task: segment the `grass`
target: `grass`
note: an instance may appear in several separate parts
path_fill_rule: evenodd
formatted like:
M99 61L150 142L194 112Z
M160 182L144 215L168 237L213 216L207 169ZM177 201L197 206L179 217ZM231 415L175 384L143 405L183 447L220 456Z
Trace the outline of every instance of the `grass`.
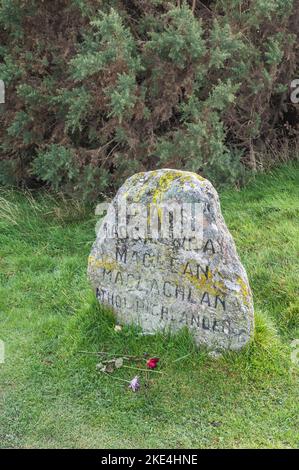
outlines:
M205 351L196 351L186 331L174 337L160 335L144 337L135 329L126 327L115 333L113 316L98 305L86 278L87 259L94 236L95 218L91 212L74 203L45 194L36 196L7 190L0 191L0 338L5 341L6 351L5 363L0 365L0 447L47 448L68 447L91 448L182 448L186 447L201 448L299 448L298 419L298 367L290 362L291 340L299 338L298 277L299 232L298 227L298 199L299 167L288 165L266 176L259 176L245 189L239 192L227 191L221 194L223 212L249 276L255 300L256 322L255 338L251 345L240 353L228 353L216 360L209 357ZM160 369L164 374L151 374L148 385L135 394L128 390L126 383L96 372L97 357L80 353L81 350L94 351L105 350L115 354L158 355L161 359ZM129 380L136 374L133 370L120 369L113 376Z

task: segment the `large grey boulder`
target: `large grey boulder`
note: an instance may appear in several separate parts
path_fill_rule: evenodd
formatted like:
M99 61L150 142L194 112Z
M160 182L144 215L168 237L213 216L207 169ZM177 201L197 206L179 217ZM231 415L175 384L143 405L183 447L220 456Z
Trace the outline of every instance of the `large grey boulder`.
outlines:
M213 350L238 350L248 342L253 333L254 319L252 295L245 270L238 257L235 245L222 216L217 192L209 181L194 173L167 169L136 174L127 180L117 193L100 225L89 259L88 274L100 303L112 307L120 323L138 324L146 334L164 330L177 331L184 327L189 329L198 345L204 345Z

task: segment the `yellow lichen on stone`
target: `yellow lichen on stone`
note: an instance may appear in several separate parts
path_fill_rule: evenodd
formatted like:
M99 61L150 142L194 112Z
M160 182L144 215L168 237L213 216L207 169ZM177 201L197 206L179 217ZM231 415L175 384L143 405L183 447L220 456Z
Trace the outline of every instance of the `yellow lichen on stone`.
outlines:
M91 255L88 257L88 264L89 266L93 266L95 261L95 257Z
M241 290L240 291L244 302L247 306L249 303L250 294L249 289L247 283L240 277L237 277L236 283L239 285Z
M152 198L153 203L156 203L162 200L163 195L170 187L174 180L178 179L182 177L182 172L178 171L173 171L169 172L166 172L159 178L157 187L154 192Z
M124 196L126 198L128 197L130 189L136 185L136 184L145 174L145 172L140 172L136 174L135 174L132 176L124 183L123 188L125 189Z
M130 180L130 185L134 185L137 181L146 174L147 178L139 192L134 196L134 202L140 202L142 196L148 192L152 192L152 200L154 204L162 201L163 196L171 186L171 185L176 179L181 184L188 182L191 187L195 188L194 178L200 181L207 181L203 177L197 174L192 172L188 172L180 170L156 170L146 173L142 172L135 175L134 180ZM154 178L157 181L153 182Z
M148 191L150 178L156 176L157 172L157 170L156 170L149 173L140 173L137 175L142 176L143 176L147 174L148 176L147 180L143 183L142 187L137 194L134 195L134 202L136 203L140 202L141 199L144 194Z
M152 199L153 204L157 204L158 217L160 222L161 222L162 216L162 212L161 207L158 206L158 203L162 201L163 197L163 195L170 187L173 181L181 177L181 172L177 171L172 171L174 172L166 172L160 177L158 181L158 185L153 194Z
M99 260L101 259L96 259L92 256L90 256L88 260L90 266L97 268L102 268L106 270L107 271L111 271L115 270L120 269L120 268L116 261L111 260L107 259Z
M195 186L191 179L194 177L201 181L205 181L205 179L199 175L195 173L191 172L186 172L178 170L174 170L165 173L159 178L158 185L153 195L153 201L154 203L161 199L162 195L169 189L173 181L177 180L181 184L188 182L194 186Z
M204 292L208 292L210 294L215 296L218 295L218 296L226 294L227 289L222 281L215 281L210 270L207 276L203 274L198 277L190 273L186 272L185 273L183 268L183 273L194 287L199 290Z
M152 202L157 205L163 200L163 196L171 186L174 181L178 181L182 185L187 182L193 187L195 187L194 181L192 183L192 178L194 177L201 180L205 180L200 176L191 172L186 172L179 170L174 170L170 171L165 171L160 177L156 188L153 193L152 198ZM159 220L161 221L162 214L161 212L161 208L157 207ZM157 171L151 173L151 176L155 178Z
M192 175L196 177L198 180L202 181L206 181L206 179L200 175L196 174L197 173L192 173Z

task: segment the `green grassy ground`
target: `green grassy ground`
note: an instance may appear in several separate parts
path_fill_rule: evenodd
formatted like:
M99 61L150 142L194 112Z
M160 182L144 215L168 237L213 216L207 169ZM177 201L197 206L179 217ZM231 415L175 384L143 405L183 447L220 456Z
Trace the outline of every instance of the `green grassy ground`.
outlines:
M299 167L288 166L268 176L260 176L246 190L221 193L222 208L228 225L236 241L239 253L246 267L254 294L256 314L255 341L241 353L229 353L219 360L212 359L203 351L196 351L186 332L170 339L164 336L142 337L135 329L125 328L119 333L115 332L113 317L99 308L86 279L87 258L94 238L95 216L78 206L44 195L34 199L29 195L5 191L0 191L0 337L6 344L6 360L0 367L0 447L78 447L83 448L104 447L119 448L130 447L207 448L244 447L295 448L299 446L298 421L298 368L290 362L291 341L299 337L298 280L298 256L299 248L298 199ZM98 373L96 369L96 356L78 353L82 350L93 351L105 350L117 354L142 354L146 352L161 357L160 374L152 374L148 384L135 394L128 390L126 383ZM132 369L120 369L114 377L128 379L136 375Z

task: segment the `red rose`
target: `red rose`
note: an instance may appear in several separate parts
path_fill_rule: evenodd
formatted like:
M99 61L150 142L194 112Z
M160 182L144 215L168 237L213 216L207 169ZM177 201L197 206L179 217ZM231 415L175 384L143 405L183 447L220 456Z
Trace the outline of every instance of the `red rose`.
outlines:
M158 363L160 359L158 358L150 358L147 362L147 367L151 369L155 369L157 367L157 363Z

